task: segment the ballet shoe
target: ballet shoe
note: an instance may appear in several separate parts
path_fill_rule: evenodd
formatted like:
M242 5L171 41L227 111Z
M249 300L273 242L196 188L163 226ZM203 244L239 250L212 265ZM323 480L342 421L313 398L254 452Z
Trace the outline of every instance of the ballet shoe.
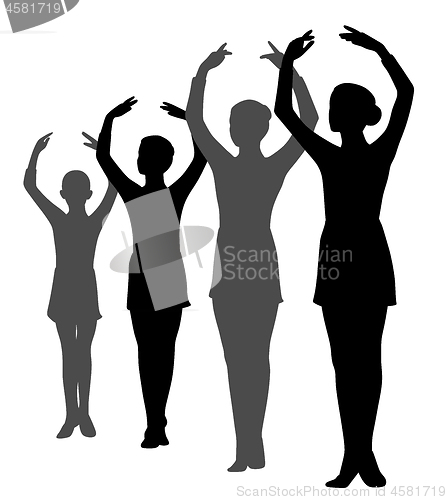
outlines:
M386 486L386 479L381 472L379 468L373 452L371 452L361 463L359 470L360 477L367 486L377 488Z
M332 480L327 482L325 486L332 488L347 488L353 480L358 474L358 467L356 463L351 459L347 459L345 455L343 460L339 475Z
M165 446L169 445L169 441L166 436L164 428L155 430L148 428L145 432L144 439L140 446L143 448L156 448L160 445Z
M227 469L230 472L241 472L246 470L247 469L247 465L246 462L240 459L236 459L236 460L232 466Z
M332 488L346 488L350 485L353 480L357 475L357 472L356 472L349 475L343 475L341 474L332 480L327 482L325 486Z
M252 460L248 462L248 467L252 469L261 469L265 467L265 460Z
M96 431L92 421L89 415L85 415L87 416L82 417L79 424L81 433L86 437L93 437L96 435Z
M151 449L156 448L160 445L159 444L158 440L154 440L153 437L145 437L141 444L141 447L145 449Z
M247 463L248 467L252 469L260 469L265 467L265 458L263 441L261 437L257 442L257 443L251 446L251 451L248 458Z
M62 439L67 438L71 436L74 430L74 429L78 424L78 422L74 420L69 420L67 419L60 430L56 437L59 439Z
M159 443L161 446L165 446L169 445L169 441L167 437L164 429L162 429L159 434Z

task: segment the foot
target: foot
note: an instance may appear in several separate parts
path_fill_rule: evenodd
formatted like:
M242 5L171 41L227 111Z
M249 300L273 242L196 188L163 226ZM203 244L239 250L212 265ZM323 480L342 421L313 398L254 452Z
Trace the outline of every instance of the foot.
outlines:
M360 464L359 473L365 484L370 487L384 487L386 484L386 479L381 472L378 466L373 452L369 453Z
M251 450L248 457L247 462L248 466L252 469L260 469L265 467L265 458L263 441L261 437L256 443L251 446Z
M143 441L141 444L141 448L155 448L160 445L165 446L169 445L169 442L166 436L164 428L156 430L151 430L149 427L145 432L145 436Z
M345 455L341 468L340 474L334 479L326 483L326 487L337 488L345 488L349 486L358 473L358 465L355 461L351 459L347 459Z
M87 416L82 417L80 421L80 430L82 434L86 437L93 437L96 435L96 431L92 421L89 415L85 415Z
M57 435L57 439L62 439L67 438L71 436L74 430L74 429L78 424L78 422L74 420L70 420L68 418L65 422Z
M145 449L148 449L157 448L159 445L158 439L154 439L152 435L151 437L145 437L141 444L141 447Z
M247 464L245 461L238 459L237 459L232 466L227 469L230 472L241 472L246 470L247 468Z
M159 443L161 446L165 446L169 445L169 441L166 435L165 430L166 429L162 429L159 434Z

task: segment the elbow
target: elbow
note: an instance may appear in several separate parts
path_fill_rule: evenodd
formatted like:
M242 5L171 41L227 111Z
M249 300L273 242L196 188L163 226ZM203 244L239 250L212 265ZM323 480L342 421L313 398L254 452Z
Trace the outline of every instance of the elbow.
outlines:
M276 116L280 119L282 119L285 115L286 110L283 104L278 102L276 102L274 108L274 112Z
M303 116L303 122L309 129L314 130L319 120L319 118L318 114L315 109L312 113L310 113L306 120Z
M407 78L405 79L405 83L406 84L402 85L402 90L408 97L412 99L414 95L414 87L411 81Z
M276 103L274 108L274 112L276 116L280 119L280 121L284 123L289 121L291 115L290 111L292 111L287 107L280 103Z
M97 148L96 153L96 158L99 163L103 162L106 158L107 155L106 152L103 151L102 148Z

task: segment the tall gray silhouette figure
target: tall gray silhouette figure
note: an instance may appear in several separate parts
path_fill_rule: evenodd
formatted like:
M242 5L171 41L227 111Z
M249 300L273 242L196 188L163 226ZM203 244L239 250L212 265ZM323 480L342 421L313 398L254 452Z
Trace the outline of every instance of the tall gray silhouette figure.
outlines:
M96 279L93 264L97 241L105 218L110 211L115 200L117 192L110 183L105 196L99 206L90 216L86 214L85 205L92 193L88 176L83 171L70 171L64 176L60 193L67 203L70 210L66 214L50 201L46 197L36 186L36 168L39 155L47 147L51 133L39 139L34 148L24 180L24 186L32 198L47 218L53 229L56 252L56 265L48 312L49 318L55 321L61 344L63 359L63 379L66 407L66 420L57 436L59 438L69 437L78 424L83 436L92 437L97 433L89 415L89 400L91 376L91 346L97 323L101 315L99 311ZM96 141L92 140L92 147L95 148Z
M164 181L164 174L173 162L174 148L168 140L159 136L149 136L142 139L137 162L139 171L145 178L145 184L141 186L127 177L115 162L110 153L112 128L115 119L129 112L137 101L131 97L108 113L98 140L97 158L101 167L124 201L129 214L133 233L134 249L129 265L128 306L138 347L138 362L147 422L144 440L140 445L144 448L154 448L170 444L165 433L166 420L165 411L173 374L176 337L179 331L183 308L190 306L187 294L186 278L180 250L179 227L181 215L187 198L200 177L206 164L206 160L194 142L194 159L182 176L168 188ZM185 111L166 102L162 108L176 118L185 119ZM166 265L152 266L153 260L162 261Z
M223 44L202 63L192 83L186 115L193 136L213 170L220 213L220 228L218 232L213 284L210 294L223 346L227 366L237 445L235 462L228 470L232 472L243 471L247 468L263 468L265 460L262 432L268 394L270 373L269 358L270 341L281 297L276 251L270 227L272 209L287 173L304 151L301 146L292 136L283 147L270 157L265 157L261 152L260 143L268 131L271 112L266 106L252 100L241 101L232 108L230 119L230 134L239 151L237 157L230 154L212 135L204 122L203 113L204 89L208 72L222 63L228 52ZM318 116L304 81L295 71L293 85L302 118L311 129L315 127ZM279 68L281 64L282 54L269 42L273 52L262 56Z
M316 163L321 172L324 190L326 221L320 243L320 254L314 302L322 306L336 377L336 387L343 432L345 450L340 474L326 485L332 487L347 487L358 473L368 486L377 487L386 485L386 481L379 469L372 448L373 434L382 385L381 356L381 341L388 306L396 305L393 267L385 235L379 218L383 196L391 164L394 158L408 119L414 92L413 86L395 59L380 42L352 28L345 26L350 32L339 35L342 39L375 52L379 55L397 90L397 96L387 128L377 140L369 145L364 136L365 126L378 124L382 112L375 103L374 96L364 87L346 83L335 87L330 99L329 121L332 131L341 133L342 147L336 146L314 133L293 111L291 97L293 62L307 51L314 42L310 30L304 37L291 41L285 53L280 72L275 112Z

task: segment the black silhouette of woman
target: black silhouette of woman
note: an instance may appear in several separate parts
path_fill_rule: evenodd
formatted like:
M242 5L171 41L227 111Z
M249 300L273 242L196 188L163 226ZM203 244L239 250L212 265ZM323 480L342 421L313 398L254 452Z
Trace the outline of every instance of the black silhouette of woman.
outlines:
M267 401L270 375L269 354L270 342L279 303L282 303L275 245L270 228L272 209L287 173L303 153L303 149L293 137L272 156L266 157L261 153L260 143L268 131L271 111L264 105L252 100L241 101L232 108L230 119L230 135L240 152L235 158L212 135L204 122L203 113L204 89L208 72L222 63L228 52L224 44L203 62L193 80L186 115L193 136L213 170L220 213L220 227L218 232L213 282L211 295L226 360L236 436L236 461L227 471L235 472L264 467L265 459L262 431ZM315 127L318 117L311 98L303 79L295 71L293 86L303 120L311 128ZM277 68L281 66L282 54L269 42L273 52L260 57L270 60Z
M60 193L67 203L70 210L66 214L44 196L36 184L36 168L39 155L47 147L51 133L39 139L34 148L24 180L24 187L47 218L53 228L56 251L56 265L48 312L48 316L55 322L61 343L63 359L63 379L66 407L66 420L57 436L62 439L71 436L75 427L79 425L82 434L87 437L95 436L96 432L89 414L89 400L91 376L91 346L97 323L101 315L99 311L96 279L93 264L97 241L105 218L109 213L115 200L117 192L110 183L103 201L89 217L85 209L86 202L92 195L88 176L83 171L70 171L64 176ZM91 146L94 150L97 142L92 138Z
M140 243L135 248L128 269L140 266L142 272L129 274L127 307L130 311L134 331L138 347L138 357L140 376L147 419L147 428L141 446L146 449L170 444L165 433L166 420L165 411L173 374L176 336L179 330L183 308L190 306L186 294L183 301L170 307L155 308L141 261L143 256L138 250ZM132 97L119 105L107 114L98 140L97 159L108 179L115 187L125 203L130 215L129 201L148 199L155 193L167 192L169 201L172 206L156 208L152 213L132 214L131 219L134 241L141 228L139 225L143 219L143 225L157 224L164 216L163 210L171 208L176 215L177 231L173 238L169 239L160 252L170 254L180 265L180 282L186 286L185 272L181 258L179 238L179 223L185 202L200 176L206 164L206 160L194 142L194 158L185 173L167 189L163 176L172 164L174 152L172 144L166 139L160 136L149 136L142 139L138 159L138 170L145 178L145 184L141 186L128 178L113 160L110 154L112 126L114 119L128 113L137 101ZM185 111L168 103L164 103L163 109L173 116L181 119L185 119ZM135 215L139 218L139 222L135 222Z
M372 440L382 383L381 356L381 340L388 306L396 305L393 267L385 235L379 218L383 195L390 168L406 125L413 98L413 86L395 59L380 42L352 28L344 26L350 32L339 35L342 39L375 52L379 55L397 90L397 96L387 128L377 140L368 145L363 134L364 128L379 123L381 113L372 94L364 87L347 83L337 86L331 95L329 117L331 129L341 134L342 146L338 147L320 137L307 127L294 112L291 105L291 93L293 62L304 54L313 44L310 30L306 35L307 45L303 46L303 38L292 41L286 50L280 72L275 112L317 164L321 172L324 190L326 222L321 238L317 281L314 302L322 307L335 371L337 394L344 439L345 452L339 476L326 484L331 487L347 487L358 473L368 486L377 487L384 486L386 481L379 469L372 448Z

